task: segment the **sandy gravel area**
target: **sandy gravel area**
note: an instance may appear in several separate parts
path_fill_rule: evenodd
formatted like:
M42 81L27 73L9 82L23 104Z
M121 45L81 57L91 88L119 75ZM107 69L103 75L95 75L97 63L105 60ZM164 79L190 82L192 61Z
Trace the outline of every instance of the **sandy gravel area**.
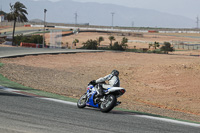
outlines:
M101 53L84 53L70 54L48 55L30 56L15 58L0 59L0 62L6 64L0 68L0 73L1 73L8 78L14 81L30 87L71 97L79 98L85 91L88 82L108 74L114 69L120 70L121 87L123 87L128 91L118 100L122 101L120 107L133 110L161 115L180 119L191 120L200 122L200 61L199 57L180 55L149 54L122 52L105 52Z

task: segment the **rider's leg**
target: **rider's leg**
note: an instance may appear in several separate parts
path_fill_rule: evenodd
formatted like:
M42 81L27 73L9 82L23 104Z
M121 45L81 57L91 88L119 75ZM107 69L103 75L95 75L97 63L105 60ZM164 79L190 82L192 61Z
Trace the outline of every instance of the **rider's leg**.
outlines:
M107 89L113 87L111 85L107 84L102 84L103 89Z
M98 86L98 90L99 94L98 95L99 97L103 96L103 89L102 84L99 84Z
M100 87L100 91L98 92L102 93L99 95L103 96L104 95L104 91L103 90L110 88L111 88L111 85L105 84L101 84Z
M104 91L102 90L106 89L111 88L111 85L105 84L99 84L98 86L98 90L99 94L96 96L102 97L104 95Z

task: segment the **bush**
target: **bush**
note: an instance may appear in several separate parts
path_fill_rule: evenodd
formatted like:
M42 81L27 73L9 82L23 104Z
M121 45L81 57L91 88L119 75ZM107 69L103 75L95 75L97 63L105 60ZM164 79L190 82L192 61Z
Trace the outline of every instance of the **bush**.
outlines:
M146 51L149 53L153 53L162 54L162 51L160 49L156 49L152 51Z
M32 35L30 38L30 43L42 44L43 42L43 36L37 35Z
M83 43L84 47L83 45L82 49L92 49L96 50L98 47L98 42L95 40L89 39L91 40L86 41L88 42Z
M162 46L160 50L163 51L164 51L165 54L169 54L167 53L170 52L174 51L174 48L170 46L172 45L168 42L164 42L164 46Z
M99 44L97 40L93 40L91 39L84 43L83 44L84 46L80 48L83 49L92 49L97 50L95 49L104 50L118 50L123 51L127 49L128 45L126 44L128 41L128 39L124 37L122 40L121 45L119 42L115 42L113 46L111 45L108 47L98 47L98 43Z
M14 44L20 45L21 42L30 43L42 44L43 42L43 36L38 35L26 36L21 35L17 35L15 38L14 42L16 43Z
M123 45L121 45L117 42L116 41L112 47L111 45L111 50L118 50L123 51L124 50L122 46Z
M140 53L144 53L143 50L139 49L126 49L126 52L133 52Z

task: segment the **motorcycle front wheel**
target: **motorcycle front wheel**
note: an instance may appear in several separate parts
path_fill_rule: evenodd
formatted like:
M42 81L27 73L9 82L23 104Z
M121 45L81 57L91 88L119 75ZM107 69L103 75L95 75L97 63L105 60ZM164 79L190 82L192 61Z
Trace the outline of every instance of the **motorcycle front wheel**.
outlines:
M101 103L100 108L101 111L105 113L106 113L112 110L115 106L117 101L116 96L111 94L112 95L108 95L105 100Z
M77 106L79 108L84 108L86 105L87 95L85 93L84 96L83 94L79 100L78 99Z

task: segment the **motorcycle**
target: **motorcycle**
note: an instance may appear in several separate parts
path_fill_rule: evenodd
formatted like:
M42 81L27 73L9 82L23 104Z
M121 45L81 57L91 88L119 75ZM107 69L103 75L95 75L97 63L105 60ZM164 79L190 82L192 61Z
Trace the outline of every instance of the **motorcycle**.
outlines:
M106 113L110 111L116 106L117 106L122 103L118 101L117 102L117 98L123 95L126 91L124 88L118 87L113 87L106 89L103 90L104 92L102 97L99 97L97 96L98 92L97 90L99 86L99 84L93 84L89 83L87 88L87 92L83 95L81 97L78 101L77 104L78 108L85 108L86 106L89 107L99 108L101 111L102 112Z

